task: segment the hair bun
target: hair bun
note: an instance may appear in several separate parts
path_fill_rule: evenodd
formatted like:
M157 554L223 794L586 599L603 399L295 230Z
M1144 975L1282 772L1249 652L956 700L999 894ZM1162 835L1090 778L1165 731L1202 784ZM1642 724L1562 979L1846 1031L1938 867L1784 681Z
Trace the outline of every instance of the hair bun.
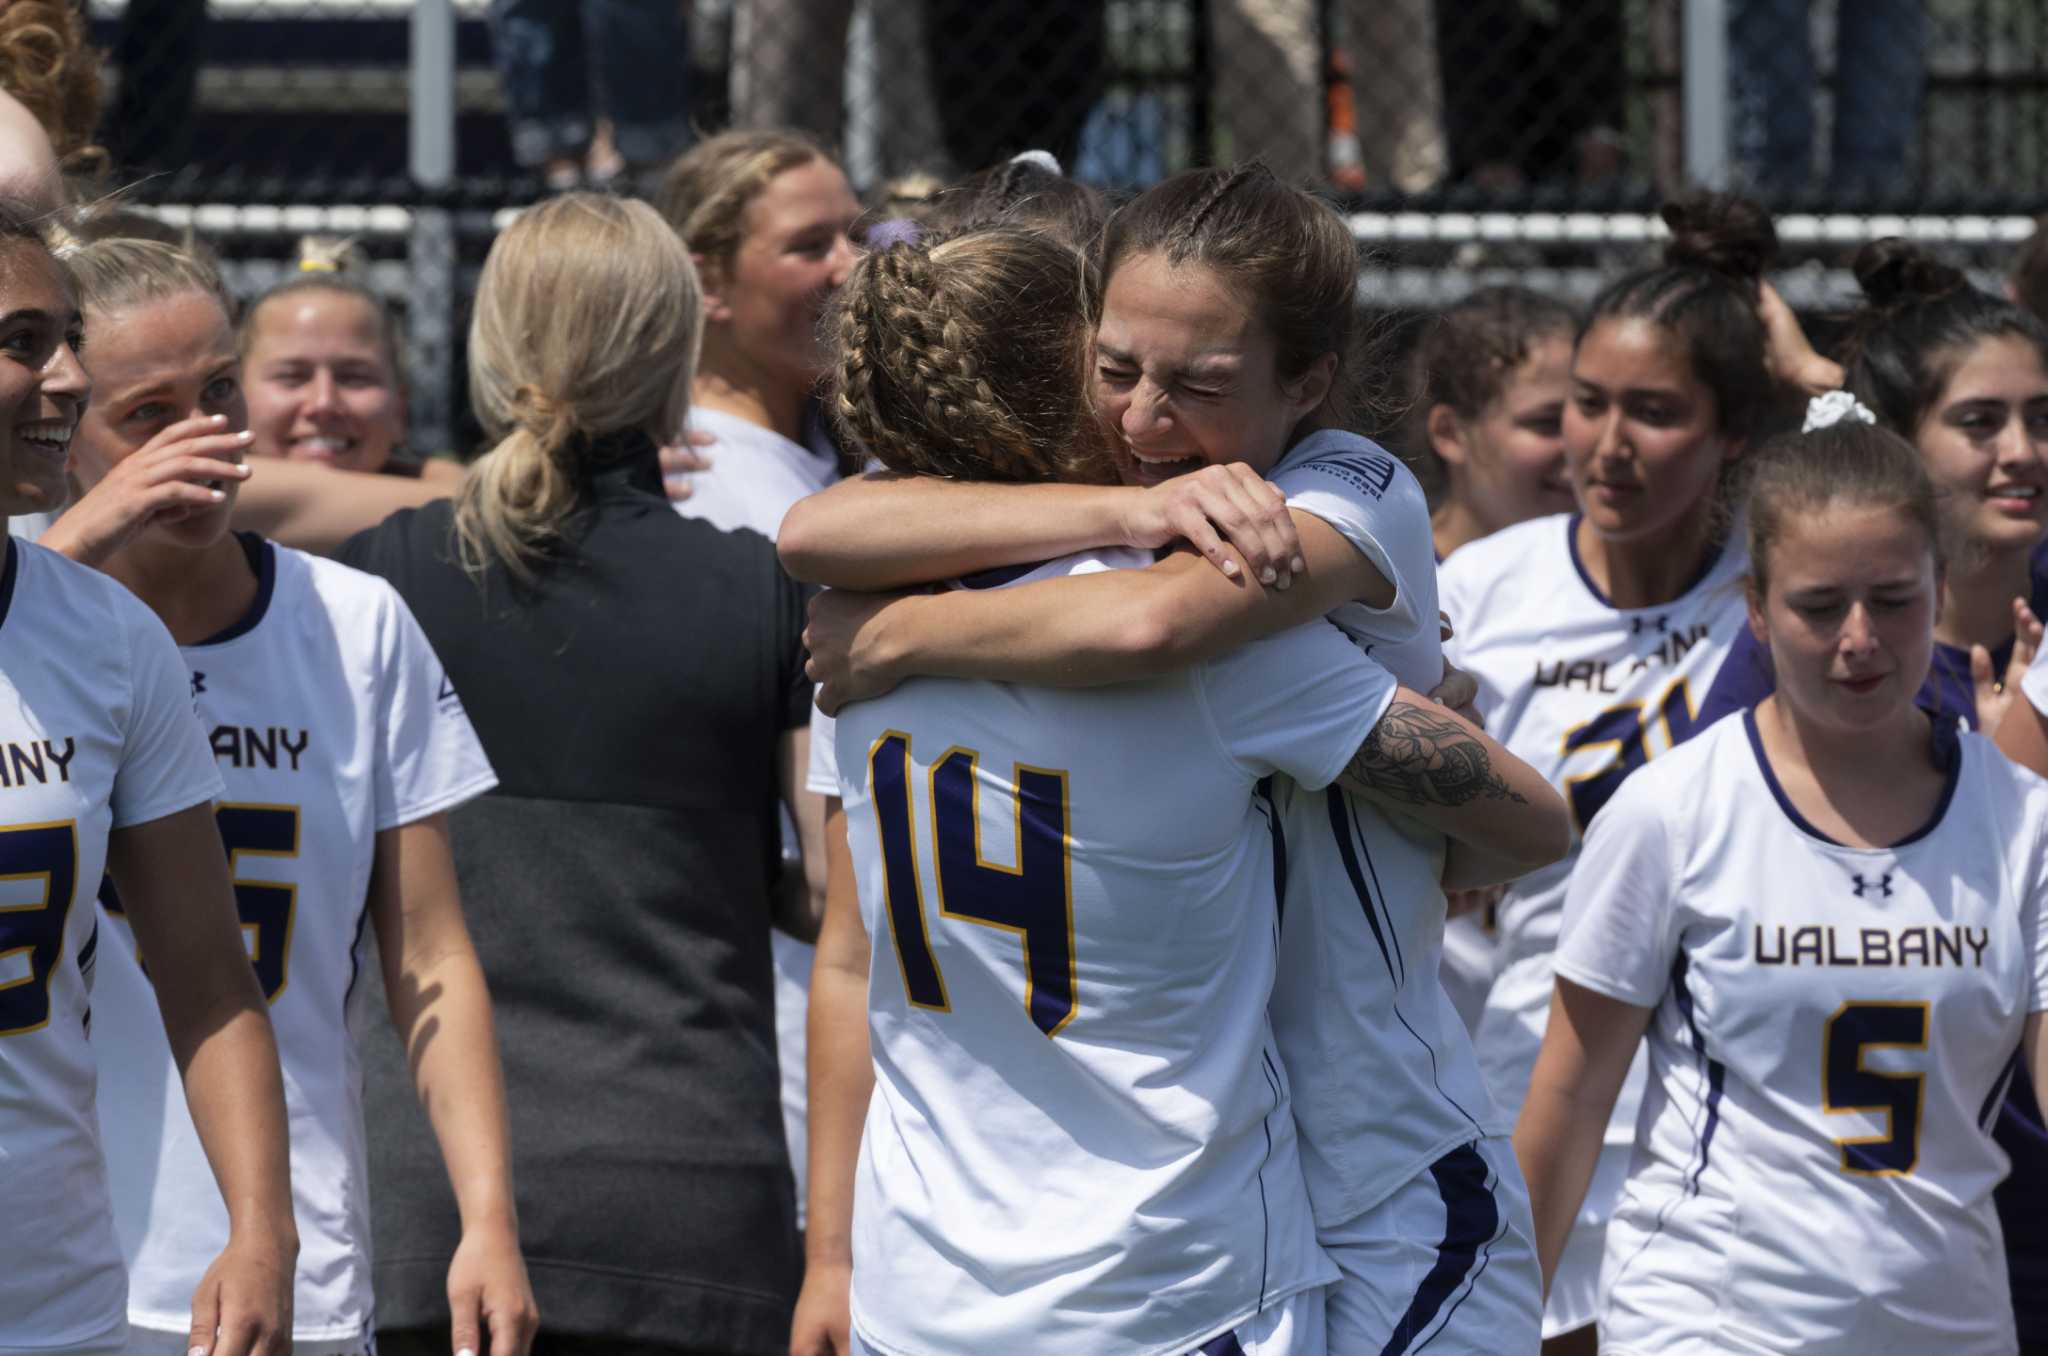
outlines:
M298 240L295 255L296 270L301 273L332 274L360 279L368 270L369 258L353 238L319 235L306 235Z
M1664 253L1668 265L1702 267L1748 284L1759 281L1778 253L1777 237L1769 214L1754 201L1734 194L1702 191L1690 193L1665 204L1659 213L1672 235Z
M1916 300L1941 296L1969 285L1966 276L1961 270L1937 260L1923 250L1894 236L1871 241L1857 252L1852 269L1865 296L1872 307L1885 308Z

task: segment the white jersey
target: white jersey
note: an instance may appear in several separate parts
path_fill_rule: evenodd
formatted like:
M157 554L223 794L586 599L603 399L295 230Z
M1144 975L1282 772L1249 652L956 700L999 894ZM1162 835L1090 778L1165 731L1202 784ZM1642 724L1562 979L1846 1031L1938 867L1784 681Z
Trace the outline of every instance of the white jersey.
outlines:
M1439 833L1377 809L1335 786L1312 790L1280 777L1267 789L1278 812L1276 852L1284 860L1283 929L1271 1014L1291 1078L1304 1167L1318 1224L1326 1230L1361 1215L1461 1143L1512 1128L1493 1110L1467 1031L1440 983L1446 904L1441 884L1446 844ZM1291 506L1320 518L1343 534L1397 586L1393 605L1380 611L1350 602L1330 619L1407 686L1427 693L1442 677L1435 555L1425 494L1411 472L1389 453L1357 435L1324 431L1297 445L1270 475Z
M95 1104L95 1070L89 992L101 940L92 898L105 867L108 833L211 802L222 787L190 705L188 678L164 627L139 601L107 577L24 541L0 536L0 911L0 1190L10 1257L0 1269L0 1347L63 1350L119 1341L125 1330L125 1276L114 1232ZM199 1170L204 1191L217 1192L203 1163Z
M54 513L10 516L7 520L8 534L32 542L37 540L56 520L59 515Z
M688 423L693 431L713 434L718 440L705 450L713 463L708 470L688 473L692 494L674 506L682 516L705 520L724 531L749 530L775 541L790 506L839 480L838 452L820 433L807 447L735 415L693 404ZM781 1102L786 1140L794 1177L797 1227L804 1228L807 1212L807 1014L810 977L816 948L776 928L770 933ZM785 807L780 817L785 862L801 862L801 849L794 823Z
M1340 772L1392 699L1392 678L1321 622L1258 642L1198 668L1155 680L1077 691L921 678L840 713L836 740L864 923L873 942L869 1006L875 1080L856 1181L852 1315L863 1344L888 1356L1095 1351L1179 1356L1281 1299L1335 1278L1315 1244L1282 1074L1265 1012L1275 972L1273 832L1254 800L1257 781L1281 773L1318 788ZM1027 570L1015 582L1148 562L1149 555L1106 550Z
M2032 661L2022 678L2021 689L2025 697L2038 711L2048 715L2048 649L2043 649Z
M1561 791L1572 810L1572 850L1562 859L1510 885L1497 910L1500 972L1488 997L1476 1039L1492 1096L1510 1120L1518 1115L1547 1020L1553 979L1551 963L1567 887L1586 825L1631 774L1695 733L1695 719L1746 621L1744 554L1732 547L1722 551L1683 595L1665 606L1618 609L1592 584L1576 556L1574 514L1527 521L1465 546L1442 566L1442 598L1456 632L1448 647L1453 662L1476 677L1488 732ZM1643 1073L1639 1059L1610 1125L1610 1142L1627 1143L1632 1133Z
M1629 781L1595 823L1572 884L1556 971L1577 984L1654 1011L1647 1039L1652 1075L1627 1188L1608 1235L1601 1350L1638 1353L2012 1353L2016 1347L2003 1246L1991 1194L2009 1163L1990 1135L2027 1014L2048 1008L2048 784L2007 762L1985 738L1963 733L1950 753L1950 784L1929 825L1889 849L1845 848L1812 829L1782 794L1747 714L1725 720Z
M820 435L807 446L740 417L694 404L688 417L691 431L713 434L717 440L704 450L712 465L706 470L686 473L692 494L674 506L683 516L705 520L724 531L751 530L775 541L782 518L795 502L836 482L840 477L837 450Z
M379 577L244 536L259 574L258 596L244 620L208 641L181 648L192 695L227 790L217 815L254 968L268 1000L284 1074L299 1247L294 1334L301 1340L327 1340L360 1334L372 1315L366 1168L357 1046L346 1021L347 1000L366 953L367 896L377 833L440 813L496 785L489 764L431 646L395 590ZM130 1272L129 1319L141 1328L183 1332L201 1273L227 1241L228 1220L191 1121L128 923L111 895L96 991L96 1043L101 1073L100 1126L108 1151L117 1229Z

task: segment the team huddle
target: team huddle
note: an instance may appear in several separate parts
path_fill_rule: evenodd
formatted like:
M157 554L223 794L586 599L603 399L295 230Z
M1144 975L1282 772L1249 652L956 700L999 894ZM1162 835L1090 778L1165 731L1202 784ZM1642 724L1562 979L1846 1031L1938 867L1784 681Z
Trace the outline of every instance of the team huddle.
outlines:
M50 1242L37 1264L0 1272L0 1352L375 1352L363 1077L348 1005L374 939L391 1016L457 1200L440 1349L548 1352L556 1301L529 1282L514 1201L537 1189L515 1154L486 977L464 921L448 816L497 787L515 748L472 724L393 543L427 541L446 577L497 601L578 568L578 513L625 505L660 532L687 530L658 493L604 488L693 427L716 436L683 515L774 541L787 574L810 585L808 803L788 795L782 850L818 881L823 906L774 952L788 1132L805 1213L791 1356L1005 1353L1984 1353L2045 1350L2041 1016L2048 999L2048 686L2035 558L2048 540L2048 325L1914 250L1880 241L1856 260L1868 303L1824 357L1765 278L1776 236L1753 204L1716 194L1671 203L1664 260L1610 282L1582 313L1516 288L1482 292L1441 316L1420 347L1405 457L1353 431L1388 394L1360 388L1356 244L1329 206L1254 166L1186 172L1112 209L1037 158L988 170L849 248L850 219L791 234L828 283L791 385L862 472L719 408L688 411L703 313L729 326L738 273L694 232L715 215L763 234L802 204L846 196L822 152L760 136L700 144L670 178L677 204L567 194L523 214L495 243L481 283L471 379L497 443L446 503L330 560L231 525L249 442L238 386L253 341L200 249L0 222L0 399L9 409L0 509L46 516L40 543L9 537L0 606L0 1198ZM649 352L631 416L579 424L577 351L611 339ZM570 242L646 267L644 297L594 295L559 262ZM746 194L704 188L726 154L770 166ZM578 328L605 307L663 330Z

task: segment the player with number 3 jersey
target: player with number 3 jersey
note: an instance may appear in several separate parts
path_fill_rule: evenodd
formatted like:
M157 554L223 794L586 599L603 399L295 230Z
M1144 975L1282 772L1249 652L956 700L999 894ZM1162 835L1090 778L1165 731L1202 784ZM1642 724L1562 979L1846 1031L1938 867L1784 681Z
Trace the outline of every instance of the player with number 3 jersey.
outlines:
M1618 1354L1938 1352L1988 1356L2017 1350L1994 1189L2010 1165L1991 1133L2019 1050L2039 1077L2048 982L2048 784L1913 703L1930 663L1940 568L1935 493L1913 447L1892 433L1852 421L1765 448L1749 500L1749 625L1772 658L1777 693L1631 777L1594 824L1569 888L1551 1022L1515 1139L1531 1188L1546 1269L1554 1267L1597 1156L1599 1130L1645 1029L1651 1075L1635 1154L1606 1241L1600 1350Z
M461 914L443 816L496 781L431 646L396 593L382 580L227 530L244 420L232 333L212 266L166 244L117 238L67 250L97 342L89 366L97 385L70 453L85 494L50 530L46 540L115 576L167 620L189 672L181 702L197 710L227 790L216 810L249 959L270 1008L286 1078L294 1206L300 1239L293 1345L300 1356L355 1356L371 1348L368 1188L359 1067L346 1009L374 927L396 1022L406 1038L464 1209L466 1232L449 1274L456 1346L477 1344L482 1324L514 1351L531 1339L532 1306L513 1222L503 1100L487 996ZM170 1052L149 1018L159 957L113 888L107 890L97 993L101 1133L108 1144L115 1220L129 1268L130 1356L186 1351L188 1297L207 1258L229 1239L229 1218L202 1173L205 1157L184 1102L170 1085ZM192 485L176 459L214 447L216 486ZM210 506L156 498L166 488L210 494Z

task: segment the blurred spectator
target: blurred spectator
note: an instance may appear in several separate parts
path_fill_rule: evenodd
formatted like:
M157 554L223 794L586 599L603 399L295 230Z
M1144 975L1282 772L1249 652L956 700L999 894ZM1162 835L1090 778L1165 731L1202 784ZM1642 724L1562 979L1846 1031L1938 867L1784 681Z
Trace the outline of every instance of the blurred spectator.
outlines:
M1513 190L1538 181L1573 180L1588 186L1617 177L1622 171L1621 140L1627 80L1624 19L1620 0L1580 0L1540 13L1522 0L1436 0L1440 68L1443 81L1451 172L1455 178L1500 190Z
M1317 9L1332 13L1349 57L1358 139L1367 188L1422 192L1440 183L1447 171L1442 92L1436 57L1436 20L1431 0L1341 0L1325 7L1312 0L1209 0L1212 63L1216 71L1215 109L1230 138L1231 159L1259 159L1285 181L1309 185L1325 178L1326 132Z
M688 142L688 29L678 0L492 0L489 12L494 57L503 83L515 158L522 167L540 172L552 189L567 189L584 180L601 185L629 169L655 166L671 158Z
M1898 182L1913 143L1927 72L1928 18L1923 0L1845 0L1835 10L1835 54L1832 150L1826 178L1835 185L1859 188ZM1813 176L1814 94L1818 87L1810 30L1812 6L1805 0L1732 0L1730 24L1730 72L1736 158L1750 182L1771 190L1804 186Z
M121 73L108 137L115 160L125 167L178 171L191 161L199 75L207 23L206 0L126 0L111 57Z
M796 128L836 147L843 139L848 35L856 0L738 0L733 12L732 124L736 129Z
M1063 163L1071 163L1078 149L1082 130L1105 85L1106 43L1104 6L1091 0L923 0L924 39L945 153L955 171L975 170L1031 147L1047 148Z
M2037 317L2048 320L2048 216L2036 219L2034 230L2016 256L2007 284L2007 292L2010 299Z
M498 444L475 464L457 499L400 513L344 544L336 558L390 579L413 610L457 688L501 785L450 816L458 875L502 1031L520 1227L551 1353L784 1356L797 1281L793 1189L779 1112L768 947L771 920L816 931L804 891L779 892L776 807L800 774L810 697L799 639L804 601L764 538L680 518L662 495L656 443L679 433L687 412L703 306L685 246L650 207L615 197L577 192L524 211L495 241L482 273L469 347L472 400ZM461 1230L454 1197L412 1096L405 1052L381 1035L364 1042L380 1348L388 1356L448 1356L445 1260ZM376 1001L376 966L366 966L364 1000Z

